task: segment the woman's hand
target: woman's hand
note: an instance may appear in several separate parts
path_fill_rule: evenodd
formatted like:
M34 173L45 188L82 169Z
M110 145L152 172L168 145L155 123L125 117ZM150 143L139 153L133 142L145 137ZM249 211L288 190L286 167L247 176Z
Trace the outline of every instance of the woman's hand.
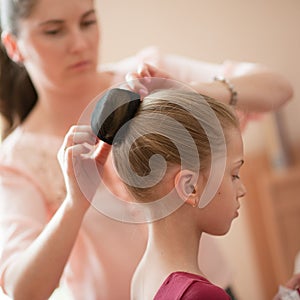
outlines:
M273 299L273 300L292 299L297 299L300 297L300 273L296 273L298 274L294 274L285 284L280 286L278 292ZM297 296L296 297L296 298L293 297Z
M293 275L287 282L285 285L285 287L286 287L293 290L298 289L300 289L300 273Z
M73 126L66 135L63 143L58 153L58 159L64 176L67 192L67 199L73 204L81 206L85 209L89 207L96 191L100 183L100 172L109 154L111 147L110 145L100 142L99 140L94 134L89 126L83 125Z
M136 72L130 72L126 74L126 81L129 88L133 91L141 95L142 99L152 91L156 89L160 89L169 87L170 83L168 82L172 80L170 75L162 70L157 68L152 65L146 63L142 63L138 68Z

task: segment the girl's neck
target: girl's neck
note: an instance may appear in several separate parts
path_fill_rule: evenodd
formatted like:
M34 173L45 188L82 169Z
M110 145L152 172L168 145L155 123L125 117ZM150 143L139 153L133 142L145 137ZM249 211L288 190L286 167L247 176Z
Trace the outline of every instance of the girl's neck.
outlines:
M202 234L194 222L195 219L189 214L180 213L182 208L179 209L167 217L149 225L148 240L148 244L143 257L135 272L132 282L132 294L134 299L153 299L158 290L166 279L172 272L181 271L200 275L204 276L198 266L198 259L199 241Z
M159 262L156 264L161 267L164 266L168 272L183 271L203 275L199 268L198 261L199 241L201 236L201 232L194 223L195 218L191 218L188 214L182 213L186 208L180 208L175 212L163 219L149 225L149 232L148 245L145 253L151 260ZM187 211L195 208L188 207Z

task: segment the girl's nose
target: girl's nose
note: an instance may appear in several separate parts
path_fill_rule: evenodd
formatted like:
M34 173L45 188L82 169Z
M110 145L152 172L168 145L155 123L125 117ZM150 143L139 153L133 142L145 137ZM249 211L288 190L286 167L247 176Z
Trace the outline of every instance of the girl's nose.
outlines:
M238 189L238 198L241 198L245 196L246 194L246 189L243 183L241 181Z

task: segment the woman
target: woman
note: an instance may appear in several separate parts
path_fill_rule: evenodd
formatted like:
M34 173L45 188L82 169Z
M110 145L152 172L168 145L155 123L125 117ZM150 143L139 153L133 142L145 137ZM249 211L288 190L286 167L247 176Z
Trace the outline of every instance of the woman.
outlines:
M130 279L143 252L146 239L145 228L141 226L120 224L86 207L66 198L64 181L56 156L64 136L72 124L76 124L82 112L92 99L112 85L124 80L126 73L138 69L138 62L154 62L178 80L185 80L199 90L211 95L227 103L231 97L230 91L224 82L212 80L215 75L228 76L238 93L237 107L246 113L277 108L291 98L292 92L290 85L282 76L255 64L229 63L218 65L199 62L190 62L184 58L169 56L159 56L145 51L133 58L108 66L99 66L98 57L99 27L92 0L27 0L19 1L1 0L2 49L1 54L1 113L3 117L1 155L0 217L1 243L0 278L1 286L7 294L15 298L44 299L50 296L57 286L66 284L75 299L120 299L129 296ZM107 162L107 180L114 182L115 174ZM159 76L160 72L155 68L150 75ZM181 74L189 74L188 78Z

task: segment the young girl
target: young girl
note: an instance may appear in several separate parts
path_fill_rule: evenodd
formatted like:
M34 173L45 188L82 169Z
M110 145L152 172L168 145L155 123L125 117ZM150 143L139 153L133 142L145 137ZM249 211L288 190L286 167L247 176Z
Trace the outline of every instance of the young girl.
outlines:
M118 89L108 91L99 101L92 118L92 127L95 134L104 141L113 145L112 152L115 166L118 173L132 197L133 202L144 208L145 220L149 222L149 234L147 248L132 280L131 299L230 299L224 290L210 282L199 268L198 259L199 238L203 232L215 235L223 235L227 233L234 218L238 217L239 201L245 194L245 189L239 177L239 171L243 163L243 144L238 121L231 108L212 99L192 92L175 90L161 90L146 96L139 105L139 96L132 92ZM76 145L68 146L67 150L73 153L77 159L80 152L78 139ZM78 127L77 136L91 135L86 128ZM157 210L161 209L163 201L165 210L159 219ZM213 193L204 192L213 187ZM118 108L114 108L114 103L118 103ZM172 204L176 202L176 210ZM97 155L102 159L106 156ZM111 123L115 126L106 126Z

